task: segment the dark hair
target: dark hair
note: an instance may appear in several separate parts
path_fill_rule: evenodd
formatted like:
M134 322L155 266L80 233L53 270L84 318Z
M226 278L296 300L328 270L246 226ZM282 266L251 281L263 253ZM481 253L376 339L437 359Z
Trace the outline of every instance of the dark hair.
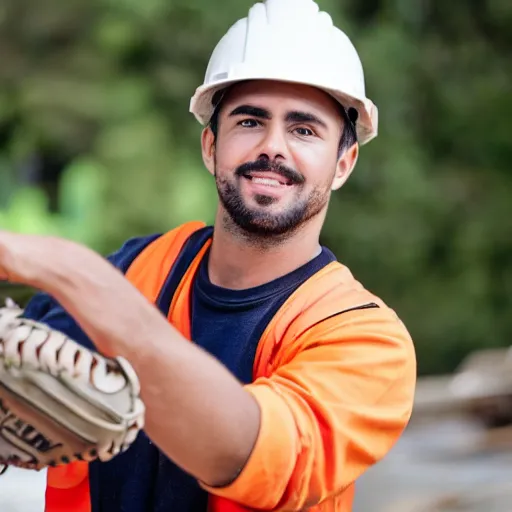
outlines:
M356 109L350 108L347 110L339 103L339 110L344 122L344 129L339 143L338 150L340 156L357 142L357 137L356 124L358 117L358 113ZM222 99L225 95L225 90L215 92L211 103L216 106L208 124L215 138L217 137L219 121L219 116L222 105Z
M350 108L347 110L340 104L339 106L340 112L344 120L344 127L339 144L338 148L339 156L340 156L357 142L357 137L356 124L358 117L358 112L355 108Z

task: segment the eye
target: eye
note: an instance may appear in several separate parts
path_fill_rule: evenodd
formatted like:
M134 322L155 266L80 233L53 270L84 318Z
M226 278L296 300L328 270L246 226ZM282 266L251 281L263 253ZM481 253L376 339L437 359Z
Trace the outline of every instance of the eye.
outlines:
M237 124L245 128L252 128L257 126L258 124L258 122L256 120L252 119L244 119Z
M297 134L301 136L308 137L314 135L314 133L311 129L304 127L297 127L296 130Z

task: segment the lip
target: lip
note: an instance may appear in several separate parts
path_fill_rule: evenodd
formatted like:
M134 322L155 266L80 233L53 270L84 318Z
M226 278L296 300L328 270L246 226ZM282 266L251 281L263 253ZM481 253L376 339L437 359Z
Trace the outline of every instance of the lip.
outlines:
M277 184L271 184L263 182L259 182L254 180L249 177L244 177L242 182L245 189L251 194L259 194L273 197L278 198L284 195L291 187L291 185L284 184L280 182ZM270 179L274 180L275 178L268 175L264 179Z
M278 181L281 185L288 186L293 184L291 180L280 174L275 172L267 171L263 172L257 171L252 171L244 175L245 179L252 180L255 178L260 178L265 179L274 180Z

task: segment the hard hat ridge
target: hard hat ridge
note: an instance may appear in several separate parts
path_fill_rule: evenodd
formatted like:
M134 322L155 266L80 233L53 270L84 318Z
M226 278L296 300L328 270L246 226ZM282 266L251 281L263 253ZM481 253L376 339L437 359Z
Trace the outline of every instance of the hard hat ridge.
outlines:
M251 9L260 6L259 8L264 10L269 23L282 23L283 20L300 18L311 19L319 12L319 6L312 0L265 0L267 2L255 4Z

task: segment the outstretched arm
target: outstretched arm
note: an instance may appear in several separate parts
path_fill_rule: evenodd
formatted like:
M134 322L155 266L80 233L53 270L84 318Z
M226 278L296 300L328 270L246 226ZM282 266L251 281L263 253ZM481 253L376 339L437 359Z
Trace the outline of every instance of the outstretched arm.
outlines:
M76 321L101 353L110 356L123 356L132 364L140 379L142 396L146 406L146 433L170 459L204 483L215 486L227 484L235 478L247 461L257 438L259 427L259 405L229 371L214 358L182 336L113 266L91 250L72 242L51 237L29 236L0 232L0 279L31 285L52 295Z

